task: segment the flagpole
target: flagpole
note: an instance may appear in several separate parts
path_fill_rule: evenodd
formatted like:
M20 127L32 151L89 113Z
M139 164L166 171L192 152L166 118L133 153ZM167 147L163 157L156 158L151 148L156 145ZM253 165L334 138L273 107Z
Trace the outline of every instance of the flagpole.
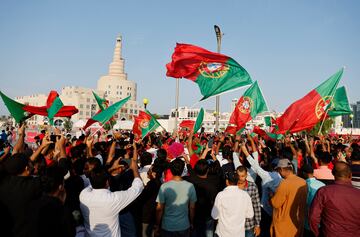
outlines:
M176 79L176 95L175 108L176 106L175 113L175 125L174 129L177 130L178 123L178 119L179 103L179 80L181 79L177 78Z
M324 119L323 117L322 122L319 129L318 134L319 136L321 132L321 130L322 128L327 115L328 111L330 108L330 106L328 106L328 109L327 107L324 115ZM330 102L331 103L332 103L334 95L335 95L336 90L335 88L334 92L331 97Z
M95 133L90 134L90 137L94 136L97 132L101 130L105 124L104 122L101 127L94 132Z
M321 132L321 130L323 126L325 120L329 109L330 109L330 107L329 105L327 109L326 107L325 115L320 126L318 134L318 136ZM334 96L336 92L336 89L338 85L339 81L338 82L336 85L336 87L332 95L331 94L331 98L330 103L332 103ZM343 71L345 68L345 66L343 66Z
M216 96L216 113L215 128L215 132L219 130L219 126L220 108L220 95ZM214 24L214 29L216 34L217 42L217 52L220 53L221 47L221 40L222 36L221 31L219 26L215 25Z

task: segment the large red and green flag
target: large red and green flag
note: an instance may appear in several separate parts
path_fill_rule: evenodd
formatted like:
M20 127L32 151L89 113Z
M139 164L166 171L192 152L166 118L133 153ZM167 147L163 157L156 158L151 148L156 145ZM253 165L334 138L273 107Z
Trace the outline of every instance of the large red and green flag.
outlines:
M25 105L20 103L8 97L0 91L0 94L5 105L8 109L13 118L15 119L16 123L20 123L24 121L33 115L32 113L29 113L23 108L27 106Z
M245 132L245 127L238 129L237 126L232 124L228 124L228 125L225 130L224 132L230 134L235 135L239 135L243 134L244 130Z
M210 97L251 84L252 80L247 71L233 59L225 55L209 51L200 47L188 44L177 44L174 52L172 56L172 61L166 65L167 69L166 75L169 77L180 78L185 78L197 83L203 96L202 101Z
M47 109L49 121L51 125L54 125L54 118L55 116L64 105L63 104L57 92L55 91L51 91L47 99Z
M96 114L97 114L103 111L108 108L109 104L108 100L107 100L104 98L102 98L99 96L94 92L92 92L95 98L100 109ZM111 117L106 124L109 124L109 127L113 127L116 123L116 119L115 121L114 117ZM89 119L85 125L83 129L86 129L94 123L97 122L97 121Z
M330 117L334 117L344 115L352 114L352 110L350 106L348 97L344 86L342 86L337 89L334 96L330 110L329 109L328 114Z
M277 134L282 134L288 131L293 133L314 127L321 119L323 119L326 112L329 108L339 82L341 78L343 73L343 69L341 69L324 82L310 92L302 98L296 101L288 107L285 111L283 115L276 119L276 123L278 127Z
M92 92L94 96L101 111L105 110L108 106L108 101L104 98L102 98L99 96L94 92Z
M160 124L152 114L147 110L143 111L140 111L138 116L135 116L135 120L133 126L133 133L137 135L140 139L140 137L143 138L160 126L162 126Z
M0 91L0 95L2 98L11 115L12 115L17 123L20 123L24 121L28 118L34 115L48 116L50 111L50 117L70 117L78 112L77 108L73 106L62 106L59 110L60 103L56 102L53 108L51 108L58 95L56 91L51 91L48 98L46 106L35 106L27 105L23 104L11 99L1 92Z
M204 116L204 112L203 108L201 108L196 120L193 128L194 134L198 132L197 131L201 128L203 122Z
M266 116L264 117L265 123L265 125L269 127L273 126L272 125L272 117L270 116Z
M203 108L201 108L197 117L196 121L192 120L183 120L179 125L180 128L186 128L187 130L191 130L195 133L201 128L204 117L204 112Z
M267 132L259 127L258 126L254 126L253 131L253 133L255 133L262 137L266 140L270 140L275 141L284 137L283 136L282 134L278 134L269 132Z
M256 80L252 85L252 86L247 89L236 105L236 106L230 117L229 124L231 126L236 126L236 132L245 127L246 123L256 117L256 115L263 112L268 111L268 109L260 88Z
M180 128L184 128L190 131L191 130L193 129L195 122L194 120L183 120L179 125Z
M84 127L83 129L85 130L86 129L88 124L92 124L96 122L99 122L100 124L104 124L112 118L120 109L130 98L132 96L129 96L113 104L104 110L96 114L91 118L88 120L91 120L91 122L88 121Z

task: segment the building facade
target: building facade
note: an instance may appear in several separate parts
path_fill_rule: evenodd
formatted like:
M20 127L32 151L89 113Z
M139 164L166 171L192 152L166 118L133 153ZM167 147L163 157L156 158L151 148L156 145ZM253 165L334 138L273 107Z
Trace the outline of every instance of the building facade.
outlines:
M122 48L122 38L120 36L116 38L115 48L112 61L109 66L108 74L103 76L98 80L96 89L87 88L75 86L67 86L62 88L61 92L59 92L60 97L64 105L72 105L78 108L79 112L71 117L73 121L77 121L82 120L86 121L98 112L99 108L92 93L93 91L102 97L108 100L110 105L129 96L131 96L128 102L118 112L115 116L116 119L121 120L131 120L132 116L138 114L139 110L143 109L143 106L137 102L137 85L135 82L127 80L127 75L124 69L125 60L123 59L121 54ZM43 94L35 94L37 95L25 96L20 96L15 98L18 102L36 106L44 106L46 103L47 95ZM27 121L31 125L41 125L47 122L47 118L35 115ZM63 120L63 118L55 118L55 120Z
M343 127L346 128L360 128L360 101L358 101L355 103L350 105L351 109L352 109L353 113L352 115L343 115L342 117Z
M184 120L193 120L195 121L201 109L197 108L179 107L178 112L178 119L177 124L180 124ZM204 110L204 115L203 126L206 132L215 132L215 110ZM255 126L265 126L265 116L271 116L275 117L279 115L274 112L265 112L260 114L246 124L246 129L251 129ZM224 113L220 113L219 120L219 131L224 131L228 125L231 113L227 112L222 112ZM169 120L167 125L168 131L173 131L175 127L176 121L176 109L171 109L170 114ZM237 100L235 99L231 101L231 109L235 108Z

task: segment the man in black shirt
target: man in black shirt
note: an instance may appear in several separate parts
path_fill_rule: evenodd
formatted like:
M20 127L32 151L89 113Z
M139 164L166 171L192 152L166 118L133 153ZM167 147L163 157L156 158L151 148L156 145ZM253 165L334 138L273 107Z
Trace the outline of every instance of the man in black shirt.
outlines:
M17 153L5 161L4 168L7 174L0 182L0 228L3 236L26 236L27 229L23 227L27 221L25 212L30 202L40 197L41 195L41 187L39 178L35 178L31 176L31 167L28 157L21 153Z
M195 188L197 196L197 200L195 208L194 229L192 232L192 236L202 237L206 237L213 236L214 228L214 221L211 216L211 212L214 202L216 196L221 189L221 180L219 175L208 175L208 170L209 168L208 161L204 159L200 159L196 164L193 170L189 164L188 167L189 176L183 178L185 179L193 184Z

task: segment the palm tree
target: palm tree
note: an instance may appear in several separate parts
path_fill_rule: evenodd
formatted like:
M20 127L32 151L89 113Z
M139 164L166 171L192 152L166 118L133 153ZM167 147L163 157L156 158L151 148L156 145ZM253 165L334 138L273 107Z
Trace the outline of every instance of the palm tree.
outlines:
M67 132L71 132L72 131L73 123L71 120L72 119L67 118L65 120L64 118L64 122L63 124L64 128Z

